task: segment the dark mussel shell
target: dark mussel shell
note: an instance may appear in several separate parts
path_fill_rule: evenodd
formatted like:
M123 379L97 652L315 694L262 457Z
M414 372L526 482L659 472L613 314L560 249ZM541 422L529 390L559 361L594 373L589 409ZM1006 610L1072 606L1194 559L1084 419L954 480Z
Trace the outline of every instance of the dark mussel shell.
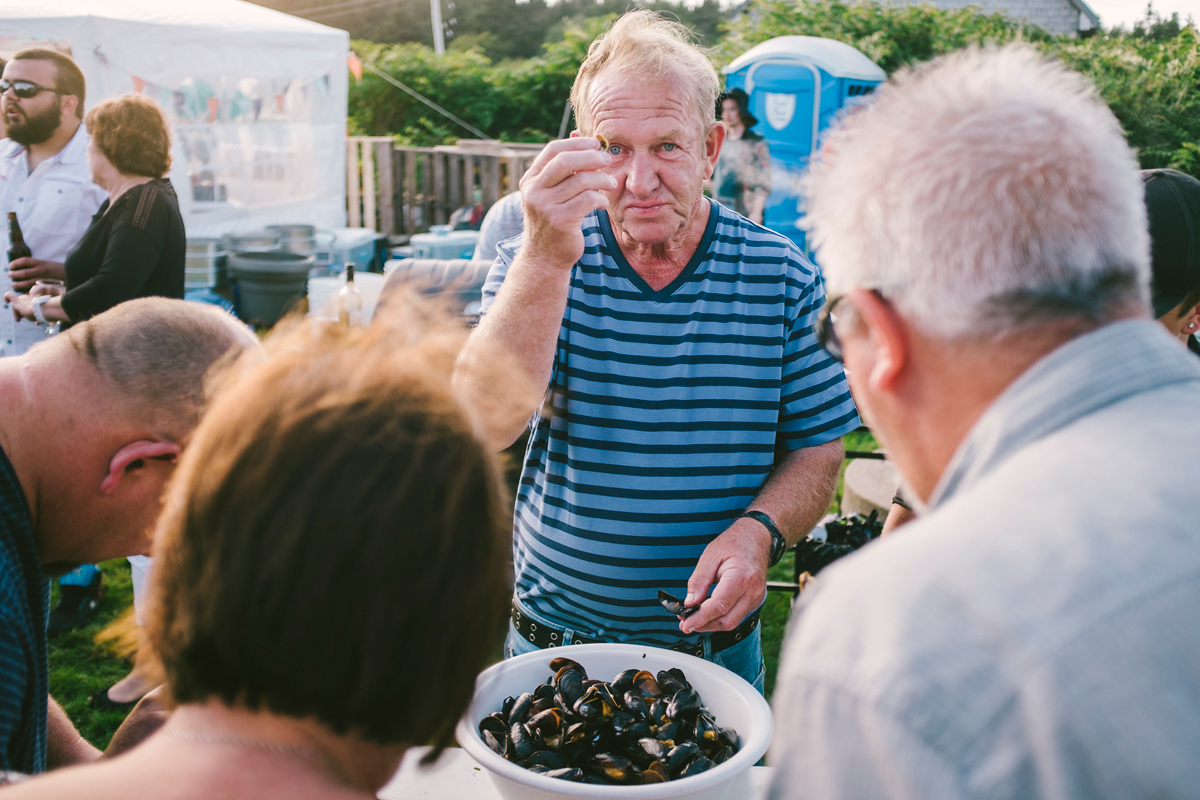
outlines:
M621 739L628 741L635 741L642 738L653 738L654 733L648 724L642 721L638 721L624 731L621 735Z
M568 758L590 751L591 745L589 733L585 724L580 722L569 725L563 735L560 742L560 751Z
M668 704L668 700L664 699L656 699L651 705L649 723L660 726L666 724L670 721L666 714Z
M614 714L611 720L611 724L613 733L616 737L626 737L638 721L634 716L618 709Z
M503 757L507 757L509 748L509 739L507 733L502 732L498 733L489 729L481 731L481 737L486 745L492 750Z
M686 690L688 687L686 680L680 680L679 678L667 671L660 671L657 676L657 681L664 695L668 696L672 696L680 691Z
M532 693L523 693L517 697L511 710L508 716L508 721L510 724L517 723L524 723L530 717L530 711L534 698Z
M526 726L530 732L535 731L543 735L543 737L560 734L563 729L565 720L562 711L555 707L539 713L530 719Z
M656 737L660 740L683 741L690 738L678 722L672 721L659 727Z
M664 762L671 774L676 775L693 759L700 753L700 747L694 742L685 742L677 745L668 753Z
M656 698L661 696L663 692L653 674L644 670L639 670L633 678L633 687L642 693L645 698Z
M665 591L659 590L658 595L659 602L667 612L685 618L698 611L699 605L689 607L684 605L685 601L675 597Z
M547 774L550 770L549 768L544 766L538 765L534 765L530 766L523 767L534 774Z
M555 670L556 676L564 670L570 670L577 671L580 675L581 679L587 679L587 674L585 668L577 662L567 658L562 657L558 657L549 662L550 669Z
M530 755L524 764L527 768L533 766L539 766L553 770L562 768L568 766L568 759L560 753L553 750L538 750Z
M620 673L610 682L610 686L614 694L621 697L634 688L634 679L640 671L636 668L623 671Z
M661 741L651 738L644 738L637 741L637 748L653 761L665 761L670 748L666 747Z
M690 777L706 771L714 766L714 762L702 755L695 758L686 765L680 773L680 777Z
M712 759L714 765L718 765L728 760L734 753L733 747L725 746L716 752Z
M686 689L691 689L692 687L685 674L680 668L671 668L665 671L665 672Z
M506 723L516 702L516 697L509 696L503 702L501 711L499 712L503 717Z
M490 731L507 736L509 727L505 719L500 712L495 712L483 718L480 722L478 727L481 734L486 731Z
M557 708L557 701L552 698L536 698L530 708L529 717L530 719L547 710Z
M644 696L638 691L629 690L624 693L622 698L627 711L637 719L643 721L649 720L650 714L650 710Z
M568 709L573 708L575 704L584 693L582 672L569 666L565 666L555 675L555 683L560 701Z
M533 694L535 701L541 699L552 699L554 695L554 687L549 683L539 685L534 691Z
M704 712L700 712L697 716L694 731L694 739L706 748L720 746L720 730L715 721L710 715Z
M596 773L616 782L623 783L630 781L634 774L633 765L630 759L618 754L601 752L594 755L588 762L588 767Z
M510 755L518 759L523 759L528 757L534 751L534 743L533 738L521 723L514 723L510 728L509 734L510 748Z
M672 698L667 709L667 716L673 720L688 722L694 719L701 709L701 702L699 694L691 689L686 689L676 693Z
M662 783L670 781L670 775L664 764L660 761L654 761L643 771L642 778L642 784Z
M576 782L581 782L584 777L584 773L580 769L572 767L562 767L564 768L552 769L545 773L547 777Z
M576 715L584 721L593 724L598 724L605 721L611 720L616 712L616 703L606 684L601 683L590 687L574 706L573 710Z

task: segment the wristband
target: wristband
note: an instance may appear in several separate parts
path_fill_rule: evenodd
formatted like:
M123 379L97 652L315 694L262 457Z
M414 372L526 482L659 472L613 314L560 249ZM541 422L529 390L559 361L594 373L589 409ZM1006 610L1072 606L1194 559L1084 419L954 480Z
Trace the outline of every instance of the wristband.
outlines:
M39 324L44 325L49 324L44 315L42 306L51 299L51 295L43 295L33 299L32 304L35 319Z
M756 520L766 528L770 535L772 540L768 565L769 567L777 564L782 558L787 549L787 541L771 518L762 511L752 510L742 513L739 518L748 518Z

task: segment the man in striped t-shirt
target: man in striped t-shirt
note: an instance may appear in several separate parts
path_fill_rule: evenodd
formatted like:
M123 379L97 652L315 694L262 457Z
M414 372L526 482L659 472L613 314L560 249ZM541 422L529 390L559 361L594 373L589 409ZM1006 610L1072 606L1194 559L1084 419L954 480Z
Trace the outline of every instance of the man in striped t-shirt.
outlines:
M571 92L581 135L548 145L521 183L527 225L523 237L503 244L484 290L483 317L461 357L458 384L481 412L494 447L506 447L533 421L516 505L514 539L516 585L508 654L551 645L598 641L630 641L681 649L721 662L761 687L763 672L756 612L764 599L767 566L820 519L829 504L842 454L840 436L860 424L841 369L814 339L814 323L825 298L819 274L794 244L702 196L702 183L713 171L725 130L712 118L719 81L708 61L687 41L681 28L649 12L628 13L594 46ZM541 411L525 405L508 416L484 375L497 356L514 359L550 398ZM656 597L659 589L681 596L697 611L682 620L666 613Z

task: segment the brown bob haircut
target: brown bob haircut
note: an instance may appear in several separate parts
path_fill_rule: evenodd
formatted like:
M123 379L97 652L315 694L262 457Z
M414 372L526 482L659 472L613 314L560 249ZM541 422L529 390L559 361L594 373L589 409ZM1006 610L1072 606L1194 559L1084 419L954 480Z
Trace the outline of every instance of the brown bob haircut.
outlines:
M161 179L168 171L172 163L170 133L164 114L156 102L139 94L128 94L101 101L87 113L85 120L89 136L106 158L123 174Z
M77 64L69 57L54 50L43 48L32 48L18 51L9 61L25 60L48 61L56 66L56 84L53 88L61 95L72 95L77 98L76 117L83 118L86 89L85 77Z
M508 616L511 507L494 455L483 443L450 388L452 364L465 332L411 300L405 312L374 320L370 329L315 329L304 319L265 341L266 357L249 355L217 381L216 395L181 460L156 531L154 607L147 634L149 655L161 664L171 700L178 705L209 700L297 718L314 718L339 734L352 734L376 743L451 746L456 722L470 704L476 675L499 650Z

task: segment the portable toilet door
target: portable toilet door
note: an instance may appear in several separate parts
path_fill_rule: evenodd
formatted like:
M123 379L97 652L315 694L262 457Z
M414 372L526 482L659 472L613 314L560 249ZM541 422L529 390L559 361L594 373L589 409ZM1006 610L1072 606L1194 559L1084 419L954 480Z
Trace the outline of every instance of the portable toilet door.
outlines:
M753 130L768 141L771 159L771 189L764 215L764 225L787 236L805 250L805 236L798 224L803 215L802 180L822 133L844 108L866 102L876 86L886 79L886 73L857 49L836 40L804 36L783 36L763 42L736 59L725 68L726 91L741 87L749 97L749 110L759 121Z

